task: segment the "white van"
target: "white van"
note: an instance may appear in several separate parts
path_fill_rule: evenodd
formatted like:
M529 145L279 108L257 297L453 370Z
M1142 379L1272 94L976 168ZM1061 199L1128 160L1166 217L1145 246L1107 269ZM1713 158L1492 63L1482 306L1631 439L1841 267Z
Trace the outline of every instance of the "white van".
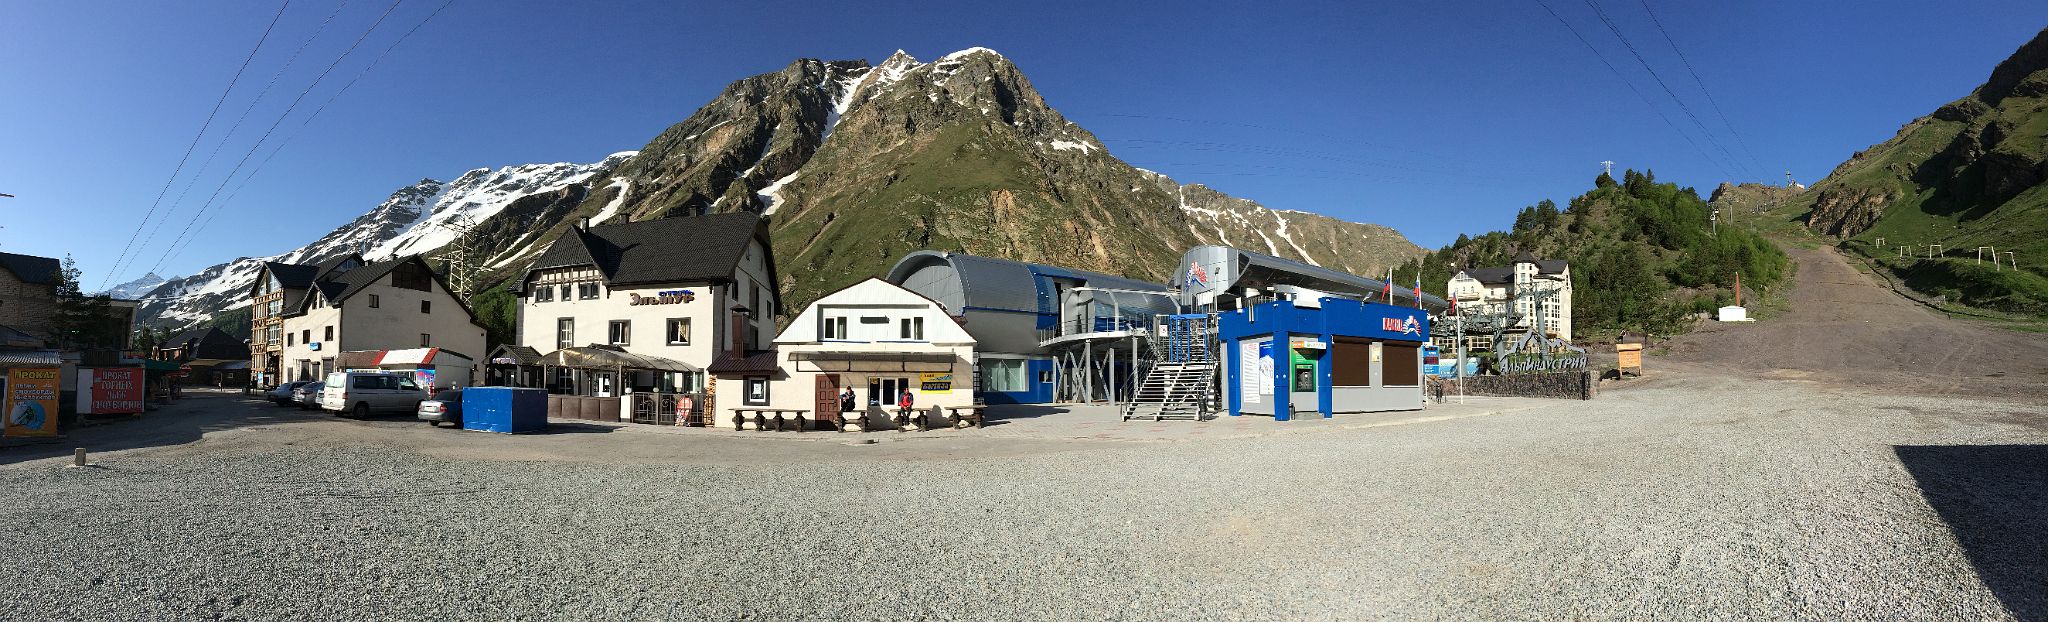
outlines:
M424 389L418 385L410 374L383 372L337 372L327 375L319 406L324 410L362 418L374 413L414 413L421 401L427 398Z

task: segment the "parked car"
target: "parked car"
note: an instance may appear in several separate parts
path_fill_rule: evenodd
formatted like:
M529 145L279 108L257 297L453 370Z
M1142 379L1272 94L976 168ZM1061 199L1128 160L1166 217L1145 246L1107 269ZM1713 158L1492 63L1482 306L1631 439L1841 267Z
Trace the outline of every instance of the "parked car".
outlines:
M310 381L298 381L281 384L264 393L266 399L281 406L287 406L296 404L294 391L312 382Z
M417 417L438 427L443 421L460 427L462 423L462 388L440 390L428 400L420 402L417 411Z
M420 402L428 397L410 374L383 372L337 372L328 375L325 382L326 388L321 397L320 404L323 410L361 418L376 413L415 413Z
M316 408L320 406L319 399L324 386L324 382L310 382L294 390L293 394L295 403L303 410Z

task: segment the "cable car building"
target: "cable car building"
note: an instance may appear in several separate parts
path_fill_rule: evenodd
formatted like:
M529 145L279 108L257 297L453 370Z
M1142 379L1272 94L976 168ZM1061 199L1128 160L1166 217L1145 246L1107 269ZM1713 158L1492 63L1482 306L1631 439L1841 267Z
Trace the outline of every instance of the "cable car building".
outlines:
M1412 285L1393 284L1391 302L1380 298L1388 289L1385 281L1292 260L1224 246L1207 245L1194 247L1185 253L1176 274L1180 303L1191 309L1224 311L1249 306L1257 301L1280 300L1312 302L1320 296L1386 302L1400 306L1417 306ZM1440 297L1424 294L1419 306L1433 310L1443 310L1448 303Z
M939 251L918 251L905 256L890 271L886 280L939 302L976 340L976 386L981 397L989 404L1021 404L1113 400L1128 394L1142 370L1139 362L1146 349L1144 337L1158 316L1176 313L1176 301L1162 284L1054 266Z

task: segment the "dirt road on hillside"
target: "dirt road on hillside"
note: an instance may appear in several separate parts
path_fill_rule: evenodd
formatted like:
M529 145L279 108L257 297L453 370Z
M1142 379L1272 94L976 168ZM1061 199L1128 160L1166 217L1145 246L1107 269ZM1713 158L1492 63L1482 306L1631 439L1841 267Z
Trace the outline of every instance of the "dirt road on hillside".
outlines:
M1785 248L1798 267L1788 313L1768 321L1739 324L1709 323L1700 330L1672 341L1670 356L1654 358L1649 362L1773 378L1796 379L1884 388L1893 391L1940 395L1974 395L2048 398L2048 334L2017 332L1947 317L1900 296L1870 276L1858 271L1832 248Z

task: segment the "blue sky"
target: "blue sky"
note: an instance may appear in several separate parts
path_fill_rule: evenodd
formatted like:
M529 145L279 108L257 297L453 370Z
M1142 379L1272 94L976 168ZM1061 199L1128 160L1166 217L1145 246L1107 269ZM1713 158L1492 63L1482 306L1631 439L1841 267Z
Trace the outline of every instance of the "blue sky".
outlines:
M799 57L881 60L899 47L926 61L973 45L994 48L1017 63L1051 104L1133 164L1266 204L1389 225L1426 247L1509 224L1515 210L1544 198L1562 201L1585 190L1604 159L1708 191L1723 179L1814 182L1854 151L1889 137L1902 124L1964 94L2046 23L2033 2L1905 3L1650 2L1655 14L1713 96L1710 103L1638 0L1600 0L1599 6L1713 136L1711 143L1582 0L1545 0L1641 92L1641 98L1534 0L1464 3L1418 2L1344 3L1273 9L1256 3L815 3L454 1L365 74L364 68L445 0L292 0L156 212L162 228L143 231L121 281L148 270L181 275L233 257L275 254L302 245L425 176L445 180L480 166L595 159L637 147L741 77L780 69ZM77 257L91 287L105 277L279 3L52 2L15 0L0 8L0 59L0 193L0 251ZM302 101L231 181L225 176L301 90L389 7L387 20ZM252 111L224 144L221 137L245 109ZM287 58L304 43L306 51L280 75ZM182 251L169 246L190 226ZM330 13L328 29L305 43Z

